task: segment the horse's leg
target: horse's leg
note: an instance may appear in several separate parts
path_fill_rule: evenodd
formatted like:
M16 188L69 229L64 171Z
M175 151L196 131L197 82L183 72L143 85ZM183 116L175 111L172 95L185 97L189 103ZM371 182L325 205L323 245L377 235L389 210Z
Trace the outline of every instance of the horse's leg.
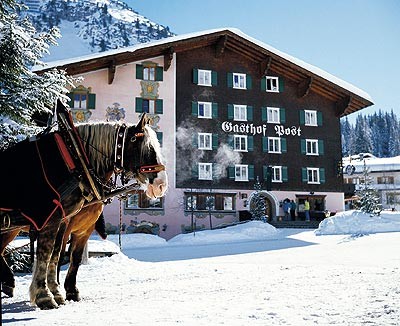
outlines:
M53 215L51 219L45 227L40 232L37 241L36 259L30 289L30 295L31 303L36 305L42 309L53 309L58 307L58 305L49 289L47 285L47 273L55 242L62 216L58 210Z
M59 287L60 286L58 274L58 267L62 246L63 239L66 228L66 221L62 221L59 228L55 241L52 254L49 265L48 269L47 280L48 286L50 290L53 295L54 299L57 303L59 305L65 304L65 300L60 292Z

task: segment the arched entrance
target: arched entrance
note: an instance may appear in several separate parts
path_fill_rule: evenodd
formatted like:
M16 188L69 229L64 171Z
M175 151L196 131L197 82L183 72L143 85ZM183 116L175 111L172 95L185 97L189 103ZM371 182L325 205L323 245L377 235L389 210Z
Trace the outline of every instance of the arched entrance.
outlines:
M268 221L275 220L278 215L279 205L279 203L275 196L271 193L267 191L259 191L258 194L259 192L260 197L264 199L266 208L265 209L265 213L268 217ZM249 211L250 211L254 208L255 202L255 196L254 196L257 192L252 192L254 193L250 194L249 201Z

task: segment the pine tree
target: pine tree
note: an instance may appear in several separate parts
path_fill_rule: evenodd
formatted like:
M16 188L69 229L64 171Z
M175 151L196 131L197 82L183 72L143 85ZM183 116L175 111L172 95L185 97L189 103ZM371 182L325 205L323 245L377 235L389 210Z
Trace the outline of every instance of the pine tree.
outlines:
M346 116L345 121L341 120L341 125L342 145L342 152L343 156L348 156L354 154L353 149L353 145L354 131L347 117Z
M364 162L363 173L363 177L360 181L360 189L355 193L359 197L359 201L355 205L362 211L374 215L379 215L382 210L382 206L380 202L380 198L378 194L377 190L372 187L372 179L369 174L369 170L366 165L365 160Z
M264 222L268 221L267 220L267 216L265 214L266 209L266 205L265 198L262 196L260 191L262 187L258 177L258 175L254 186L255 192L252 197L251 204L251 208L250 212L252 215L253 219L257 220L261 220Z
M355 153L371 153L372 151L371 136L371 132L368 122L367 124L367 120L364 116L360 115L359 115L356 120L355 132L354 145L353 149Z
M18 18L17 11L22 7L13 0L1 1L0 8L0 123L0 149L4 149L28 136L41 131L31 117L35 114L50 114L57 98L63 98L67 101L67 97L63 94L67 92L66 86L73 84L74 79L67 76L65 72L54 69L39 75L32 71L33 66L41 64L40 58L47 53L50 45L56 44L56 39L60 36L57 29L53 29L46 33L37 34L35 29L27 18Z

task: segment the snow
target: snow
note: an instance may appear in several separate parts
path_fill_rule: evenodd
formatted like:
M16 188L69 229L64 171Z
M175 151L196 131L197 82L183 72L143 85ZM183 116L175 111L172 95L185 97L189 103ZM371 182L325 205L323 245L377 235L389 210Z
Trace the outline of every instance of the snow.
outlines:
M120 252L107 258L90 258L88 264L80 267L77 284L82 297L81 302L70 302L54 311L42 311L29 305L28 290L32 275L17 275L15 298L2 298L2 320L4 324L23 325L201 325L399 325L400 315L400 287L398 282L400 274L400 213L385 212L378 218L354 211L341 213L322 222L318 230L276 229L259 221L245 223L223 229L180 235L168 241L153 235L135 234L122 234L122 252L118 251L118 235L111 236L105 241L97 240L99 236L92 236L89 245L89 251L106 250ZM61 282L66 277L66 268L61 271Z

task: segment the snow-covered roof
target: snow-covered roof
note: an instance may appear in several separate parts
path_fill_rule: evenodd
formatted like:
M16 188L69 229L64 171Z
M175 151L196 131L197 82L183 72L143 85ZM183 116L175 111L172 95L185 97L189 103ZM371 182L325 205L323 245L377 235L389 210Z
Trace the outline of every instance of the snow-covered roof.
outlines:
M134 52L138 50L190 39L220 32L227 31L231 32L256 45L290 62L295 65L308 71L313 74L318 76L354 94L359 96L372 103L373 99L368 93L349 83L319 68L305 62L281 51L244 33L240 30L236 28L218 28L175 36L155 41L117 49L68 59L55 61L46 63L45 66L35 66L32 70L37 71L72 64L84 61L92 60L117 54L129 52Z
M355 172L360 173L363 171L364 161L366 166L370 172L391 171L400 171L400 156L384 158L378 158L372 155L372 157L364 157L360 159L354 158L350 159L345 157L343 160L345 170L347 166L352 165L355 167Z

